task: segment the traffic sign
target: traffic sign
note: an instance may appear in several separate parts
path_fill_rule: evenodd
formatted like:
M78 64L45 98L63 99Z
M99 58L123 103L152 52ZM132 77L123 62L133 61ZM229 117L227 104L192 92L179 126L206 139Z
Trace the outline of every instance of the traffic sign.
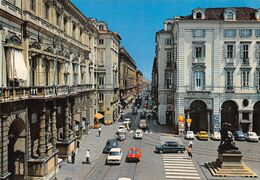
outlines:
M179 122L184 122L184 116L183 115L179 115L178 118Z
M189 118L187 119L186 120L187 123L191 123L192 121L193 120Z

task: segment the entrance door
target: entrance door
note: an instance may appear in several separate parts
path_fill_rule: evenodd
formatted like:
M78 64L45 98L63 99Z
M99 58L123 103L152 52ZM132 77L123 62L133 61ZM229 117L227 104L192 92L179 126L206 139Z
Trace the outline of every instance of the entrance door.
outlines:
M254 107L253 116L253 131L257 133L259 136L260 134L260 101L256 102L258 103L255 103Z
M222 104L221 109L221 127L222 125L222 124L226 122L231 124L231 131L235 131L239 129L238 111L238 107L236 103L233 101L230 100L226 101Z
M172 112L170 111L166 111L166 123L167 125L171 125L172 123Z
M195 133L201 130L209 131L208 130L208 115L207 108L206 104L202 101L201 100L197 100L193 102L192 102L190 106L191 111L190 112L190 117L192 120L191 126L191 130L195 132Z

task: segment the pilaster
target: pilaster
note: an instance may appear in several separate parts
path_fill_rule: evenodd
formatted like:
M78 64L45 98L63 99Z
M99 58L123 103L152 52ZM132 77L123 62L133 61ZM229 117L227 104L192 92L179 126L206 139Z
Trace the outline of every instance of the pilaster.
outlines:
M65 120L63 129L64 133L63 131L64 137L64 141L67 142L69 141L69 118L70 120L69 113L69 108L68 101L65 108Z
M39 140L38 154L40 158L44 158L46 153L46 134L45 130L46 126L46 121L45 123L46 119L46 108L44 105L41 116L40 117L40 125Z
M52 141L53 151L56 151L57 133L56 118L56 111L57 109L55 105L53 108L53 111L51 113L51 137Z

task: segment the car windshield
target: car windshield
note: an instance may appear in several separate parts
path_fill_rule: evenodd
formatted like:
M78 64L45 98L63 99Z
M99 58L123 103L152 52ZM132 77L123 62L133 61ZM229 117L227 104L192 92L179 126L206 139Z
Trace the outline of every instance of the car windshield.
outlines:
M117 129L125 129L123 128L125 127L121 126Z
M121 153L117 151L113 151L109 153L109 155L114 156L119 156L120 154Z
M245 134L241 131L237 131L238 136L239 135L243 135L242 136Z
M208 133L204 132L201 132L202 135L206 135Z
M250 135L248 136L256 136L256 133L252 132L247 133Z
M194 133L192 131L188 131L188 132L186 133L190 135Z
M137 150L132 151L130 150L129 154L138 154L139 151Z

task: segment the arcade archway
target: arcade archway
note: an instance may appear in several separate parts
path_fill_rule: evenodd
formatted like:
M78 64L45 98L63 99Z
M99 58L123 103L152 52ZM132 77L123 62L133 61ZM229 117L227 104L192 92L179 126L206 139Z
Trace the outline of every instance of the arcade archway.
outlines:
M231 131L235 131L239 129L239 123L238 112L238 108L237 104L233 101L232 100L228 100L223 103L221 107L221 125L226 122L231 124Z
M25 124L22 119L18 118L12 122L12 123L9 129L8 136L9 141L8 148L8 170L12 175L11 174L11 179L18 179L23 177L24 173L24 163L25 143L25 135L26 137L25 130Z
M254 109L253 114L253 131L257 133L259 136L260 134L260 101L256 102L253 108Z
M191 126L191 130L195 132L195 133L201 130L209 131L208 130L208 113L206 104L201 100L197 100L193 102L192 102L190 106L190 117L192 120Z

